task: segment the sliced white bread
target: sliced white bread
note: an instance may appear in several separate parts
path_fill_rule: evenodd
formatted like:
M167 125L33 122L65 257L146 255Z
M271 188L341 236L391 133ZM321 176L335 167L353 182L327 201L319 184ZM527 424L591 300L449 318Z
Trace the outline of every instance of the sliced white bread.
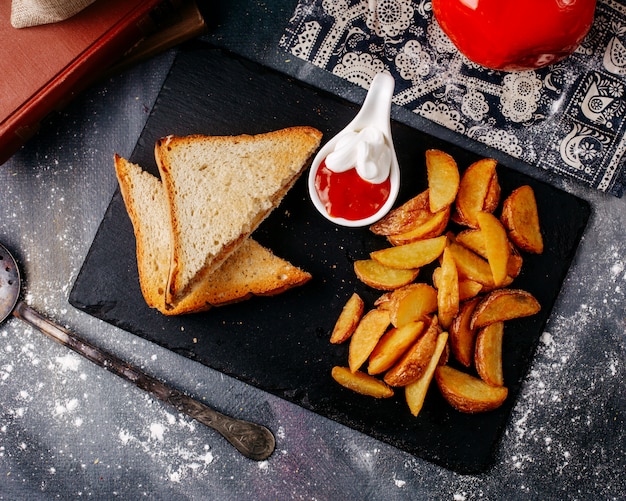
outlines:
M145 300L150 307L162 310L165 306L165 290L169 273L169 265L171 250L171 226L169 220L169 212L162 184L158 178L143 170L139 165L131 163L116 154L114 160L117 178L125 205L133 226L136 242L136 252L140 287Z
M205 310L210 306L221 306L245 300L253 296L272 296L282 293L291 288L302 285L311 279L311 275L277 256L253 239L249 237L229 256L219 268L205 279L187 295L182 298L172 310L168 310L168 315L186 313Z
M173 307L228 258L280 202L286 193L310 162L321 141L321 131L303 125L257 135L221 136L194 135L182 137L168 136L158 141L155 146L155 156L170 208L172 235L170 273L166 290L166 302Z
M166 307L165 292L168 280L172 241L169 208L163 186L160 180L136 165L115 154L115 168L122 196L133 226L136 242L136 254L141 291L148 305L167 315L173 315L203 311L213 306L218 306L246 299L253 295L273 295L310 281L311 275L280 258L251 238L246 239L216 271L208 276L173 308Z

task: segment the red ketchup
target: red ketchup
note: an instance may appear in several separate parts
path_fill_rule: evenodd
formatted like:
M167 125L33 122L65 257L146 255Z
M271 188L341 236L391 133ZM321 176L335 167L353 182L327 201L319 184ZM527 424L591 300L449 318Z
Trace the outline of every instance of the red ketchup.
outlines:
M389 178L379 184L374 184L362 179L355 168L348 169L347 171L336 173L327 168L324 159L319 166L315 179L315 187L319 197L329 215L335 217L353 221L364 219L373 215L384 205L390 195L391 183Z

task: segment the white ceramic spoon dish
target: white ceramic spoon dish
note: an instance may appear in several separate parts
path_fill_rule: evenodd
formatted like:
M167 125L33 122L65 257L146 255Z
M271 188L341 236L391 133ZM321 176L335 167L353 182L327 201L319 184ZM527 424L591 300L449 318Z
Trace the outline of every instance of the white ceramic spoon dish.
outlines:
M314 205L321 214L329 220L339 225L350 227L360 227L372 224L387 214L394 204L398 194L400 185L400 171L392 139L390 120L391 102L395 85L393 77L387 72L377 73L373 79L363 104L359 112L355 117L345 128L326 143L319 151L313 161L309 172L308 187L311 199ZM371 130L381 132L388 152L380 156L382 162L389 165L376 166L378 170L377 174L370 174L374 167L370 161L361 162L357 170L362 176L372 175L373 182L379 183L381 170L388 173L383 180L389 177L390 183L390 193L383 205L373 214L361 219L354 220L330 215L316 188L316 176L321 164L329 155L342 156L341 146L355 140L356 135L361 132L367 132ZM367 145L361 143L361 152L371 150ZM369 133L361 136L372 137Z

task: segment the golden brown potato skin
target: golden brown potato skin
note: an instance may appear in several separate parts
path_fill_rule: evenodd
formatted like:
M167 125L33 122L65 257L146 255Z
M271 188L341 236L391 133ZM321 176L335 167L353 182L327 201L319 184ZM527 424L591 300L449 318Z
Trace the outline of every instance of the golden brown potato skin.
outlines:
M430 211L434 213L438 212L450 206L455 201L459 187L460 181L460 176L457 164L452 156L440 150L431 149L426 151L425 155L429 192L429 203Z
M358 260L354 262L354 270L358 279L370 287L380 290L394 290L413 282L417 277L419 273L419 268L415 269L395 269L381 264L377 261L372 259L366 259L364 260Z
M448 337L448 333L443 332L438 335L435 350L424 372L421 377L405 386L405 397L410 411L413 416L417 416L421 410L429 387L433 377L437 366L441 364L445 356Z
M421 377L429 362L434 352L438 335L440 331L436 317L435 316L428 329L392 368L385 374L384 381L391 386L405 386L410 383Z
M370 231L377 235L386 236L398 234L409 231L422 224L433 216L432 212L429 209L429 191L425 190L398 207L394 209L381 219L370 227Z
M461 305L459 313L453 322L449 330L451 351L455 359L466 367L471 367L474 357L476 330L470 327L471 318L474 310L481 298L474 298Z
M331 334L330 342L334 344L339 344L345 342L352 335L362 316L364 309L364 302L358 294L354 293L345 304Z
M391 368L394 364L411 345L413 345L423 332L424 328L424 322L420 321L415 321L406 324L402 327L390 329L380 340L371 354L368 365L368 373L372 375L381 373Z
M475 413L491 411L499 407L505 400L508 394L508 389L504 386L491 386L480 379L460 371L449 366L439 366L435 371L435 379L440 390L445 399L456 409L465 413Z
M476 218L477 213L481 211L493 211L498 202L494 204L495 198L492 185L492 179L496 174L496 166L497 162L494 159L486 158L477 161L468 167L461 178L458 192L455 203L456 210L455 215L455 220L461 224L474 228L478 228L478 222ZM497 200L499 200L499 192L496 191L498 195Z
M512 289L504 288L494 290L485 296L477 306L472 316L471 324L471 328L479 328L493 323L532 315L540 311L541 307L536 298L528 292L520 289Z
M516 189L507 197L503 203L501 218L502 222L509 232L509 237L517 247L527 252L541 254L544 247L539 220L538 210L535 197L534 192L530 186L525 185Z
M349 389L358 393L376 398L389 398L394 395L394 391L382 381L360 371L352 372L348 367L335 366L331 371L331 377L341 385Z
M504 330L504 322L497 322L481 328L477 335L475 347L475 365L477 372L483 381L493 386L503 386L504 382L502 362L502 345Z
M386 331L390 324L390 316L388 311L379 309L374 309L365 314L357 326L350 340L348 358L348 364L352 372L358 370L368 358L375 347L379 340Z

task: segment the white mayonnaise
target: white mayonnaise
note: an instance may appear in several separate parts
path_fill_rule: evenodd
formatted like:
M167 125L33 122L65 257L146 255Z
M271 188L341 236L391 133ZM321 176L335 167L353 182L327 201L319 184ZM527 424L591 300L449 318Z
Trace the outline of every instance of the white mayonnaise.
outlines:
M389 177L391 169L392 153L390 146L386 142L384 134L377 128L368 126L358 131L348 131L340 137L333 151L325 159L326 167L333 172L338 173L354 168L362 179L374 184L382 183Z

